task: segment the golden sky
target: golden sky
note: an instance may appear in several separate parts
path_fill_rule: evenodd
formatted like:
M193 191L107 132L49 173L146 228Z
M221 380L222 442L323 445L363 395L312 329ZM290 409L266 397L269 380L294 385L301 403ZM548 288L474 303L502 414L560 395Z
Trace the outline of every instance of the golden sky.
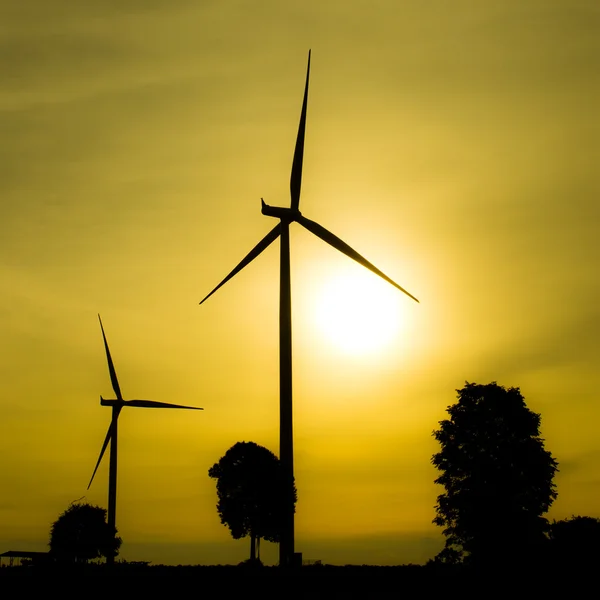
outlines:
M272 205L289 206L289 180L309 47L312 55L301 211L339 236L422 301L419 305L296 225L291 226L295 456L297 486L296 549L308 557L336 564L425 562L443 545L440 529L431 524L437 493L430 457L438 449L431 435L465 381L519 386L531 410L542 413L542 435L560 465L557 499L549 518L600 514L599 362L600 358L600 201L600 7L596 0L391 1L150 1L0 0L0 185L0 424L0 549L46 549L50 523L78 497L106 507L108 462L104 462L90 491L85 490L109 423L111 410L99 405L99 396L113 397L97 315L101 314L124 396L202 406L204 413L125 408L120 417L117 527L123 539L122 558L167 563L232 563L247 557L249 541L233 541L216 515L216 490L206 471L237 441L254 441L278 453L278 241L202 306L198 303L276 223L260 214L260 197ZM266 561L276 561L276 546L263 544Z

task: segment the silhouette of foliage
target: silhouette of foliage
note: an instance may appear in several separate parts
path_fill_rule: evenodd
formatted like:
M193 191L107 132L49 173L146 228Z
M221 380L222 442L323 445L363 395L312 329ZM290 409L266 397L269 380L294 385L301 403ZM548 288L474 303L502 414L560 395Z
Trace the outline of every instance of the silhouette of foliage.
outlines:
M291 482L292 490L289 489L280 461L271 451L253 442L238 442L228 450L222 458L209 469L209 477L217 480L217 493L218 497L217 510L222 524L228 526L234 539L251 536L250 562L256 560L256 542L262 539L273 542L279 542L285 503L292 501L295 507L297 496L295 485Z
M600 564L600 519L587 516L572 516L571 518L553 522L550 527L550 537L553 553L558 564L570 567L578 566L584 568Z
M116 531L112 531L106 521L106 509L86 503L72 503L58 518L52 525L50 535L50 553L60 560L79 563L98 558L117 555L122 542L121 538L116 536Z
M450 566L457 565L462 563L462 553L450 546L446 546L436 555L434 559L429 560L427 564L440 565Z
M519 388L506 389L494 382L484 385L465 382L466 386L458 391L458 402L446 409L451 418L439 422L440 428L432 433L441 446L441 451L433 455L432 463L442 473L434 482L445 487L446 492L437 497L435 524L444 527L443 533L446 537L444 556L440 556L440 561L456 560L457 556L452 550L458 551L461 562L490 564L508 561L517 562L527 554L540 549L547 540L548 522L542 515L547 512L557 495L553 479L557 470L557 462L545 448L539 430L541 417L527 408Z

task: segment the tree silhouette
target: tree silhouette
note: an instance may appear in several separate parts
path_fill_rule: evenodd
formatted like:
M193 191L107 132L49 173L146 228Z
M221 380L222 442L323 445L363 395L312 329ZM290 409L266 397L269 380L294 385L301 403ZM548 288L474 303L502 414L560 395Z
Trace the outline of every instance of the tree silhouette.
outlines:
M116 556L122 542L121 538L116 536L116 531L112 531L106 521L106 509L86 503L72 503L58 518L52 525L50 535L50 553L60 560L78 563L111 555Z
M251 540L250 561L256 561L256 542L262 539L273 542L279 542L286 502L293 502L294 506L297 500L297 494L294 482L288 483L278 458L268 449L253 442L238 442L228 450L222 458L209 469L209 477L216 479L218 500L217 509L222 524L227 525L234 540L250 535Z
M450 418L439 422L440 428L432 433L441 446L441 451L432 457L432 463L442 473L434 482L445 487L446 491L437 497L435 524L444 527L445 548L458 551L463 562L492 564L509 560L517 561L544 544L549 524L542 515L547 512L557 495L553 480L558 463L545 448L539 430L541 417L527 408L519 388L506 389L493 382L484 386L466 382L466 386L458 391L458 402L447 408Z
M596 567L600 561L600 519L587 516L572 516L571 518L553 522L550 527L550 537L553 553L558 565L587 568L592 566Z

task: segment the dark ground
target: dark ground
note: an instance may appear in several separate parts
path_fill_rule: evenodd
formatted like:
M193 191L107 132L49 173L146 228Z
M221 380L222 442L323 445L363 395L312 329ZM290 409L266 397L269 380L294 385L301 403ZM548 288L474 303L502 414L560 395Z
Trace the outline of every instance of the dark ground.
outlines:
M411 565L394 567L354 566L307 566L292 570L283 570L276 567L251 568L239 566L143 566L118 564L111 568L103 565L89 565L77 567L35 566L4 567L0 569L0 591L17 592L27 597L26 589L42 588L45 594L56 592L62 597L95 597L106 592L115 598L136 596L143 593L152 598L156 596L232 599L236 597L268 599L273 598L331 599L430 598L488 597L493 598L508 594L519 596L584 598L596 587L600 570L594 569L564 571L554 568L529 570L491 569L479 571L456 568Z

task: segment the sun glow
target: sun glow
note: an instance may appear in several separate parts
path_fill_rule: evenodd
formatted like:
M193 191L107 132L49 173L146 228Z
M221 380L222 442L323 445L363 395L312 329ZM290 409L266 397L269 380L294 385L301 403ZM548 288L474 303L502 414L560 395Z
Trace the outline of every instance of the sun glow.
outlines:
M317 329L322 332L328 343L349 355L360 356L370 355L386 349L398 335L402 327L403 321L401 310L402 293L388 283L366 270L353 269L325 281L315 300L314 313Z

